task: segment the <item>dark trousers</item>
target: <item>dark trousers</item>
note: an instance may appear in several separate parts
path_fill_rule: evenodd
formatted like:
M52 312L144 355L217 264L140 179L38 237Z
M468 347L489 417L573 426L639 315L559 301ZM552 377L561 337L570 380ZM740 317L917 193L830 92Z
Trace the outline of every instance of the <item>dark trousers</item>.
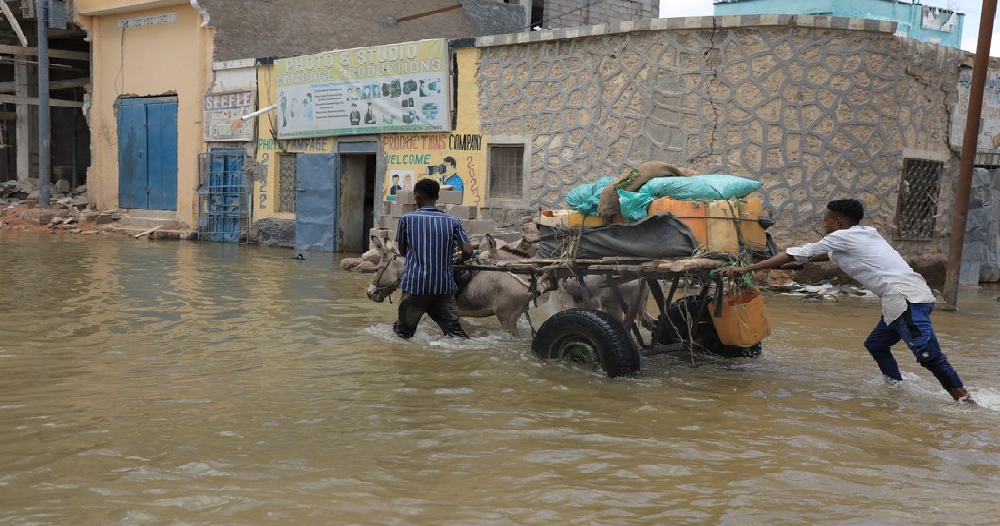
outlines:
M403 291L401 296L398 308L398 318L393 327L394 333L403 338L409 338L413 336L419 322L425 313L440 327L446 336L468 338L459 321L457 303L453 294L430 295L413 294Z
M918 363L932 373L945 389L963 387L963 383L945 356L934 333L929 316L934 307L932 303L908 304L908 308L899 318L887 325L882 318L865 341L865 346L878 365L883 375L898 381L903 380L896 361L890 351L891 346L902 340L917 359Z

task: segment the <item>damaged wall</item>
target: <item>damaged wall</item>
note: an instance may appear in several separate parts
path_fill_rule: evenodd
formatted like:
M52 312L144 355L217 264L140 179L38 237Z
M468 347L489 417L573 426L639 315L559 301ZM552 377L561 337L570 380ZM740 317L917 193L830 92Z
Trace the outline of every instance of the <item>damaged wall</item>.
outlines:
M202 17L188 2L157 9L125 12L106 12L104 3L95 1L77 4L79 23L90 32L92 44L93 104L90 115L92 135L92 164L88 173L91 202L101 209L119 208L119 163L118 102L120 98L137 98L169 95L177 97L177 161L176 216L179 221L192 225L197 223L197 158L204 149L202 123L203 97L209 86L212 60L211 29L201 27ZM166 22L120 29L118 21L169 14Z
M955 104L958 69L965 52L893 36L893 23L855 20L866 31L831 29L841 19L802 19L778 15L752 19L667 19L582 28L580 38L568 38L568 30L529 34L533 42L515 43L518 36L480 38L481 127L488 143L493 136L521 137L530 150L530 191L525 204L531 208L565 208L564 195L576 185L608 175L616 176L644 161L654 159L691 167L703 173L732 173L765 182L761 195L779 223L772 230L780 246L815 240L821 232L820 221L828 199L854 197L866 203L871 223L892 239L903 162L906 155L945 160L936 223L931 241L892 241L907 256L941 264L945 259L950 202L959 159L949 146L950 113Z

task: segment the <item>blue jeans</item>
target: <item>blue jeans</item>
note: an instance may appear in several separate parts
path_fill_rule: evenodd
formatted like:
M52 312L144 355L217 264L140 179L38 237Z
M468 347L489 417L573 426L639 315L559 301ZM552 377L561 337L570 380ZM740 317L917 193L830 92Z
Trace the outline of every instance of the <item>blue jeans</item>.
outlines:
M914 355L918 363L932 373L946 390L963 387L963 383L948 361L934 333L930 319L930 314L933 309L933 303L908 304L907 310L898 318L888 325L882 318L865 341L865 346L878 365L883 375L901 382L902 377L896 361L891 353L890 347L902 340Z

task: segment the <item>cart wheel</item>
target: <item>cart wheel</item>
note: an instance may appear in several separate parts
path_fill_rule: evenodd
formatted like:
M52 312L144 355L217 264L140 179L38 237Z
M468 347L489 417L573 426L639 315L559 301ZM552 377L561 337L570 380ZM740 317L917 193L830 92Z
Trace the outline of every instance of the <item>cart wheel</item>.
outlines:
M633 377L638 375L640 367L640 355L635 344L621 323L602 311L586 309L571 309L556 313L542 324L532 342L532 350L543 359L558 360L596 369L599 365L611 377Z
M689 320L693 319L700 299L696 296L688 296L671 304L668 308L665 316L661 315L657 323L657 329L654 333L658 343L665 344L673 344L691 338L698 348L702 349L711 354L729 358L751 358L760 357L762 350L760 342L749 347L724 345L719 339L707 305L701 313L700 320L696 327L688 328Z

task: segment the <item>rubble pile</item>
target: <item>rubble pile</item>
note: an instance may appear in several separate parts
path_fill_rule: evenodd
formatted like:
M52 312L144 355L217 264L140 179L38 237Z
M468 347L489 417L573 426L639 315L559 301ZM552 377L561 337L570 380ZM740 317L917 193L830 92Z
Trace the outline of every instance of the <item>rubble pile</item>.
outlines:
M49 186L51 208L62 209L69 209L74 208L81 210L89 207L89 202L87 185L82 185L74 189L70 188L70 182L61 178ZM19 181L8 181L0 184L0 205L17 205L23 203L31 205L37 205L40 193L37 178L31 178Z
M77 234L97 234L97 226L109 224L121 217L116 211L99 212L92 209L89 202L87 186L82 185L74 189L70 189L70 182L60 179L50 186L50 208L44 209L37 208L39 196L38 179L31 178L20 181L8 181L0 184L0 229L16 230L47 229L52 232L64 231Z

